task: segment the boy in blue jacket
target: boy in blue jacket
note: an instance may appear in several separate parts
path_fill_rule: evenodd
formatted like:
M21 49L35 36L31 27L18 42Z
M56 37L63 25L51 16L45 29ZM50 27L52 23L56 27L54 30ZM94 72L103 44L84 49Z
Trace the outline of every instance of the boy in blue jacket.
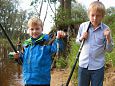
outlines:
M56 40L54 40L54 42L50 44L47 44L47 43L50 39L51 38L47 35L42 33L43 30L42 21L36 17L33 17L29 19L28 24L28 32L30 36L30 38L25 41L23 47L24 45L24 49L23 53L15 53L14 58L17 59L21 59L22 63L22 69L23 79L25 86L50 86L50 81L51 77L50 73L52 61L52 54L57 52L57 43L59 43L61 49L63 45L63 44L60 38L65 36L65 33L62 31L58 31L57 33Z

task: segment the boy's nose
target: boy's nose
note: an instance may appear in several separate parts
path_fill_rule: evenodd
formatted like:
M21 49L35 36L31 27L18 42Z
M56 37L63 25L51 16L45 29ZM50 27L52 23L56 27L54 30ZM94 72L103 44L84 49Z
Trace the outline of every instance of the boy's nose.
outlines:
M34 29L33 32L36 32L38 30Z
M94 21L96 18L96 16L94 16Z

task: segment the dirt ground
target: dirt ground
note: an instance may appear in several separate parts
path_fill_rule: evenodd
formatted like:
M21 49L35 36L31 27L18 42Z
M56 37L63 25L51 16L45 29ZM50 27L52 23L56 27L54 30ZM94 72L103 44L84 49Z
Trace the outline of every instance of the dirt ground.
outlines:
M53 70L52 75L51 86L65 86L65 84L68 78L69 74L70 73L66 70ZM115 86L115 68L110 68L105 71L104 85L105 86ZM73 85L72 85L71 81L69 85L70 86L75 86Z
M68 69L60 69L62 70L57 69L53 69L53 71L51 73L51 86L65 86L65 84L68 78L69 74L70 73ZM104 85L105 86L115 86L115 68L108 66L107 65L105 72ZM22 86L24 85L20 84L20 80L22 79L16 81L14 86ZM69 86L74 86L76 85L72 85L71 81L69 84Z
M115 67L114 67L111 65L110 64L106 64L105 71L104 82L104 86L115 86Z
M69 74L70 73L68 69L59 70L55 69L53 70L51 76L52 74L51 86L65 86L65 84L68 78ZM115 67L111 66L113 65L107 64L106 63L105 70L104 81L104 85L102 86L115 86ZM69 86L75 86L70 82Z
M58 70L54 69L52 73L52 75L51 86L65 86L65 84L67 80L69 75L69 71L67 70ZM102 86L115 86L115 68L111 67L107 67L109 68L106 68L105 72L104 85ZM70 82L69 86L76 86L74 85Z
M61 70L57 69L54 69L51 73L51 86L65 86L67 80L69 75L69 73L68 69L59 69ZM72 86L71 83L71 81L69 85Z

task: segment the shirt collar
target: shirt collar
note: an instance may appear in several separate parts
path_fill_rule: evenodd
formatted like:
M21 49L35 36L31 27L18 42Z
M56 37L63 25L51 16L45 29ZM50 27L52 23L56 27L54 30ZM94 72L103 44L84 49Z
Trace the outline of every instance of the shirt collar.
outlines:
M102 21L100 24L94 31L99 29L103 29L102 26ZM92 23L91 26L93 29Z

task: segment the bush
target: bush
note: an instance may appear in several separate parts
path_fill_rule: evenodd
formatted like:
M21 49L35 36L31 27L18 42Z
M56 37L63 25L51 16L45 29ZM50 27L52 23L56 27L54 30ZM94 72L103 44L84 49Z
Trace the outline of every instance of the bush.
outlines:
M60 57L60 58L56 60L56 68L62 69L66 67L67 65L67 61L62 57Z

